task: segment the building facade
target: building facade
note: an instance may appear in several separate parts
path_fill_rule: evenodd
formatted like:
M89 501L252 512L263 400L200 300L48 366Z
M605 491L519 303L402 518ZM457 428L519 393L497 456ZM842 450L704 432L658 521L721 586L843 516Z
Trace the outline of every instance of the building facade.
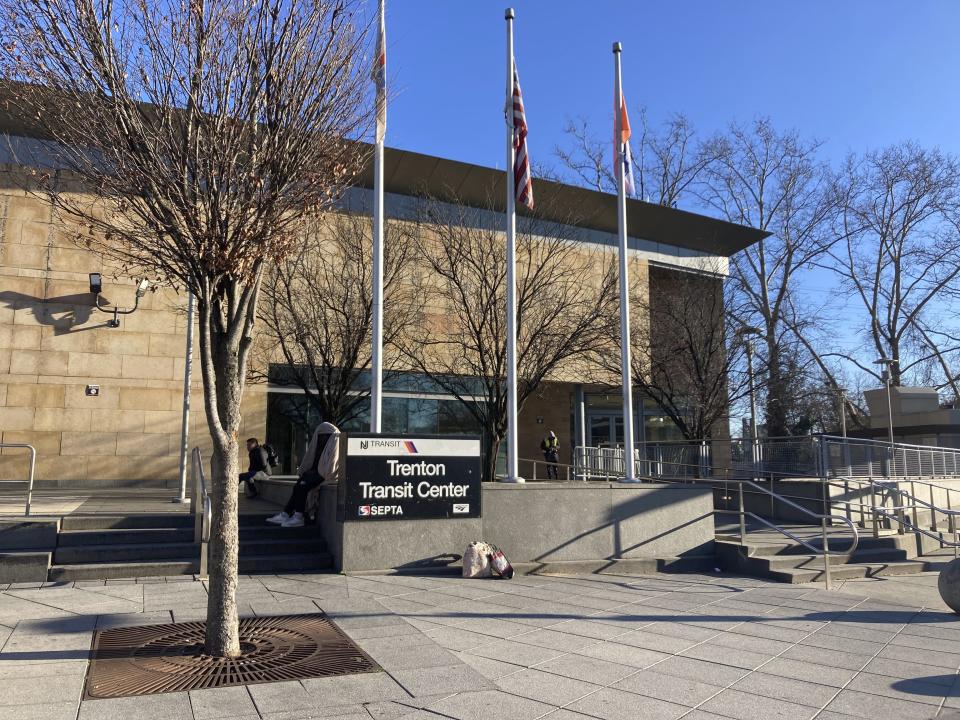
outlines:
M137 301L135 282L102 256L72 243L69 224L44 199L28 192L29 171L8 155L0 169L0 443L29 443L37 449L37 485L72 487L176 486L179 475L186 336L186 297L165 286L153 289ZM520 412L519 457L539 459L539 441L548 430L557 432L566 459L575 444L615 445L623 436L619 388L595 376L566 368L542 384ZM756 231L686 212L630 200L628 204L632 272L645 284L649 267L694 271L708 263L713 267L764 236ZM388 150L386 158L387 215L394 221L409 219L414 200L425 195L487 209L496 223L497 206L488 207L489 198L502 196L503 172L414 153ZM384 432L473 434L477 429L460 402L424 377L408 370L391 376L384 388ZM269 371L266 382L248 384L243 405L243 435L269 439L280 451L284 472L292 472L311 426L322 419L311 417L301 389L271 379ZM578 208L577 242L599 258L616 255L615 197L553 182L537 181L537 194L555 208ZM635 402L638 440L674 439L670 421L647 398ZM189 445L208 446L199 374L195 372L191 396ZM89 286L89 272L103 275L103 297L112 305L137 311L120 317L119 327L110 326L111 315L98 310ZM0 450L0 480L24 479L27 465L23 452L12 449ZM344 200L344 211L367 212L372 174L367 172ZM345 429L365 429L361 413Z

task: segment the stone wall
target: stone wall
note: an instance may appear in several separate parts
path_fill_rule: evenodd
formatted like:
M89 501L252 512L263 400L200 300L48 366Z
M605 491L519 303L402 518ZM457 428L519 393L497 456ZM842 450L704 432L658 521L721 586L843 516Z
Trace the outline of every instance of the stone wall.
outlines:
M135 302L135 282L118 274L99 254L77 247L66 234L67 225L55 217L49 203L22 190L26 181L14 167L0 169L0 443L29 443L37 447L37 485L54 484L96 486L126 485L136 482L175 484L178 473L185 343L185 297L168 290L146 293L135 313L121 317L118 329L106 326L111 316L95 310L87 274L93 271L104 274L103 299L130 308ZM254 388L245 404L245 433L264 435L265 397ZM0 479L25 479L27 468L25 450L4 449L0 455ZM191 438L202 441L206 435L199 375L195 374ZM86 395L87 385L100 386L97 396Z
M33 444L37 450L37 485L109 487L139 484L175 486L178 476L186 324L186 296L165 288L144 295L135 313L121 316L118 329L106 325L113 315L98 312L89 289L88 272L102 273L104 302L129 309L135 302L136 281L98 253L75 245L77 226L58 216L43 198L26 193L29 176L18 166L0 164L0 442ZM571 384L585 378L582 369L567 366L552 382L545 383L528 402L520 419L520 457L540 459L539 442L549 428L560 436L565 462L571 445L570 428ZM265 437L266 411L265 386L250 385L244 399L242 436ZM198 358L195 354L190 443L209 453L209 440L205 424ZM26 479L27 460L23 450L0 450L0 479ZM583 250L596 260L587 283L599 281L606 263L617 252L614 247L592 246ZM634 287L646 288L647 260L633 258ZM431 308L428 323L443 323L450 310ZM88 385L98 385L99 395L87 395Z

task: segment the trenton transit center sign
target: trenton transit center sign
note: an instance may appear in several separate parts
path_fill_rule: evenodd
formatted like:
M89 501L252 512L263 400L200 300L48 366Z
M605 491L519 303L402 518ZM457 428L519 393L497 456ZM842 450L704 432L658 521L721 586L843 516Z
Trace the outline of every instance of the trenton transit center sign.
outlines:
M352 434L347 439L343 509L343 520L348 521L368 521L388 519L480 518L481 486L480 439L475 437L423 436L395 436L364 434Z

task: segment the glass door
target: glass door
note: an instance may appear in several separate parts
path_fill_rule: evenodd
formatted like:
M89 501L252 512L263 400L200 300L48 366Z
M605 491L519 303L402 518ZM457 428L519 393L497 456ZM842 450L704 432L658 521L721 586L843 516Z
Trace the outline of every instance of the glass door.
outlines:
M606 415L591 415L589 418L589 445L593 447L607 447L611 445L611 430L612 428L611 417Z

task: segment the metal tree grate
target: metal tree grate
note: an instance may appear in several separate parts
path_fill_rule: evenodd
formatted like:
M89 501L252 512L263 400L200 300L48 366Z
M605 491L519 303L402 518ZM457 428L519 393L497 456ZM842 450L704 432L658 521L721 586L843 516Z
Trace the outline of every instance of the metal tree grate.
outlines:
M205 622L195 622L118 628L99 631L94 634L85 692L86 699L112 698L350 674L379 671L380 667L323 614L248 618L240 620L241 656L234 658L220 658L204 654Z

